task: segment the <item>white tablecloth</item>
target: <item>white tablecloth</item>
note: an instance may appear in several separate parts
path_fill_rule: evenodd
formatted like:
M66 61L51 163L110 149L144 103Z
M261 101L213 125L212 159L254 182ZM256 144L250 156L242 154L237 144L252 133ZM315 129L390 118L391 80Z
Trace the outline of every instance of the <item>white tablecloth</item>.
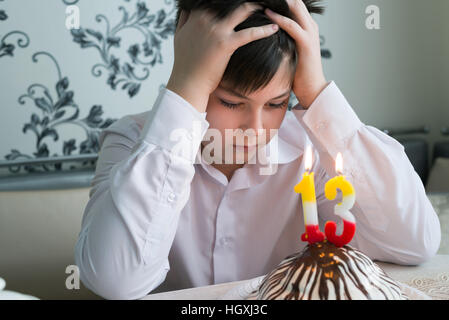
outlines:
M4 279L0 277L0 300L39 300L39 299L33 296L28 295L12 291L6 290L4 290L6 283Z
M436 194L427 194L438 215L440 220L442 232L442 236L440 248L437 255L428 262L418 266L403 266L386 263L376 262L383 269L394 279L421 291L434 299L440 299L449 300L449 193L440 193ZM148 300L155 299L181 300L186 299L198 300L213 299L217 299L224 295L233 288L246 283L252 279L189 289L161 293L155 294L151 294L142 299Z
M440 246L438 254L449 254L449 193L434 193L432 194L428 194L428 197L438 215L440 222L442 235L441 240Z
M443 300L449 300L449 255L436 255L433 259L419 266L402 266L388 263L376 262L386 273L394 279L403 283L411 287L419 290L434 299ZM194 288L147 295L143 300L213 300L218 299L235 287L248 282L252 279L248 280L232 282L215 285Z

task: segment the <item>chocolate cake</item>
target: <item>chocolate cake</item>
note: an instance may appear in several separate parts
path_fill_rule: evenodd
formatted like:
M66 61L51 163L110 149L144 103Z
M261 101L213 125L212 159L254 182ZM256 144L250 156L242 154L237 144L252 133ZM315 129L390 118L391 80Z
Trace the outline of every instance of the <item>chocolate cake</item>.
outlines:
M338 247L324 239L325 241L309 244L300 252L287 257L271 272L264 277L257 291L252 292L249 299L272 300L410 300L402 291L399 284L391 278L376 264L368 256L348 245Z

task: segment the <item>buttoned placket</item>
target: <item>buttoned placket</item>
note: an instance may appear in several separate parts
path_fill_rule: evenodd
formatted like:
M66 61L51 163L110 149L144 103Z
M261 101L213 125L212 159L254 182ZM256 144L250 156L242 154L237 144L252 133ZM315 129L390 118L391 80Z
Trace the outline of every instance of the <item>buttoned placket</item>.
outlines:
M228 209L230 196L230 191L233 185L239 180L239 176L242 172L235 172L233 177L229 183L224 174L212 166L203 163L202 165L206 172L214 179L221 183L224 187L224 191L221 200L216 209L215 240L212 256L213 262L213 279L214 283L228 282L233 273L228 270L230 269L223 266L228 266L231 261L232 257L229 256L233 251L232 247L233 243L233 232L232 228L229 224L231 211Z
M242 168L235 171L233 176L229 182L223 173L212 166L201 162L202 168L214 179L224 186L224 192L216 210L215 234L214 245L212 254L213 266L213 279L214 283L221 283L231 281L235 273L231 255L233 251L234 239L234 231L231 223L232 219L231 215L234 213L229 209L229 205L232 201L232 193L239 190L249 187L247 176L247 172L248 168Z
M214 283L219 283L226 282L227 279L226 274L226 268L223 268L230 262L228 256L231 249L231 238L228 233L226 219L229 218L226 214L232 214L226 211L227 205L227 200L228 194L224 192L221 200L217 208L216 214L215 237L215 242L213 250L213 275Z
M236 273L238 273L237 266L238 261L234 261L233 253L235 252L235 221L236 217L234 217L235 211L231 209L233 194L243 189L247 189L262 182L270 176L268 175L259 176L256 172L260 172L261 167L257 165L253 167L245 166L236 170L230 182L225 175L211 165L206 163L199 152L196 158L196 162L211 178L224 187L224 191L215 213L215 235L212 255L213 265L213 283L220 283L233 281Z

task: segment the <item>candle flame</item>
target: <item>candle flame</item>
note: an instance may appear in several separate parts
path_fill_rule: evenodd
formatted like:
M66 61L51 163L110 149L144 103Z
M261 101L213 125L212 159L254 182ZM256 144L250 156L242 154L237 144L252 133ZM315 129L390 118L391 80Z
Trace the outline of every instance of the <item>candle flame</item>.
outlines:
M342 174L343 172L343 161L342 154L339 152L337 155L336 159L336 163L335 168L337 173Z
M306 148L305 157L305 167L306 171L310 171L312 167L312 150L311 146L309 146Z

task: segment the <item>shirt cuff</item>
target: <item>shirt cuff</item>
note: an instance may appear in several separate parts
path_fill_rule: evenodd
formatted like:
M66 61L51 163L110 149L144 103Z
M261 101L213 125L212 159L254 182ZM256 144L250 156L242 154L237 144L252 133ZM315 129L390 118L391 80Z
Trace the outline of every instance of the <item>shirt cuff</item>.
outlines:
M194 163L197 151L204 136L210 124L206 119L207 112L202 113L197 110L187 101L179 95L163 86L160 91L153 107L150 112L140 135L140 140L159 146L169 151L173 154L183 157Z
M320 164L331 177L335 175L335 160L338 152L345 153L351 148L349 142L364 125L355 113L333 80L328 85L315 100L308 109L304 109L298 103L292 110L300 123L307 133L311 141L320 154ZM353 211L357 219L364 220L373 228L380 231L385 231L389 223L389 218L379 209L377 200L369 188L369 181L370 177L367 177L367 172L363 170L355 157L344 157L344 172L348 173L357 185L356 186L359 193L358 200L363 199L360 206L357 201L354 207L359 206L364 213L362 217L357 215L356 211ZM371 214L376 215L376 219L367 219ZM353 148L352 153L357 155L357 150Z
M325 89L321 92L308 109L304 109L298 103L292 110L300 123L314 136L315 140L319 142L321 151L327 151L330 155L334 156L345 147L346 140L353 136L363 124L355 113L342 93L337 86L332 80Z

